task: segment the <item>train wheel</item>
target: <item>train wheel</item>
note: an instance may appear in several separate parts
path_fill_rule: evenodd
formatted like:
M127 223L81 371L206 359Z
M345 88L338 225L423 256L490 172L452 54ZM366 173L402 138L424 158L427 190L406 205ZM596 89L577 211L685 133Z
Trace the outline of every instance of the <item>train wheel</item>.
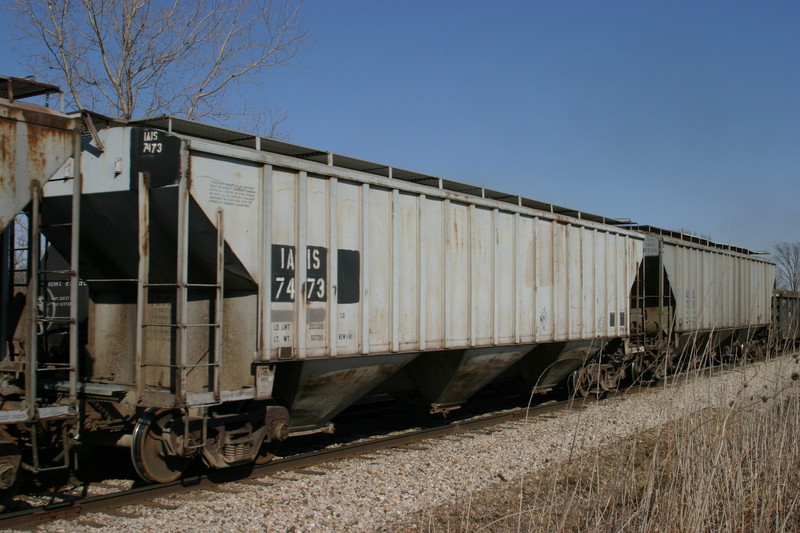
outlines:
M595 379L591 372L583 367L573 373L573 384L574 390L580 397L586 397L591 394L595 387Z
M21 462L21 456L19 448L15 440L4 431L0 430L0 511L4 510L6 506L16 494L19 483L19 473Z
M265 464L271 461L276 456L277 452L284 440L288 437L289 431L288 421L281 418L272 420L269 435L265 436L258 453L254 461L257 465Z
M164 435L169 432L170 426L175 420L175 412L168 410L150 410L138 421L134 429L131 453L136 472L143 480L158 483L167 483L177 480L183 473L192 461L191 457L178 456L169 452L169 447Z

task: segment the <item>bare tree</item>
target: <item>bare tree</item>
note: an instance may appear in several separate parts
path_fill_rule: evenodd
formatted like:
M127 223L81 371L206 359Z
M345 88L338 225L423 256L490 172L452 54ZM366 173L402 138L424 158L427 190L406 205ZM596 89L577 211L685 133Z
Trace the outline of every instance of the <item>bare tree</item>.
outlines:
M242 114L242 97L231 97L231 90L254 89L258 82L257 76L270 68L286 65L303 49L308 33L298 25L299 0L98 0L14 0L21 32L28 37L27 57L42 80L65 86L69 103L79 109L85 108L114 117L130 118L135 115L174 114L189 118L218 120ZM253 100L265 100L259 94Z
M776 263L776 282L779 289L795 291L800 291L800 242L779 242L774 247L773 257Z

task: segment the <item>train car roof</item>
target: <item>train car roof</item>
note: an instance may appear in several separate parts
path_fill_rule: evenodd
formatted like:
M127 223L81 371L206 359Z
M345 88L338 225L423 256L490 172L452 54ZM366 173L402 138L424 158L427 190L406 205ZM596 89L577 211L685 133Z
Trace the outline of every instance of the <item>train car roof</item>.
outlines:
M369 161L260 136L181 118L164 115L140 119L125 120L113 119L90 113L97 128L127 126L135 126L155 128L170 132L283 155L410 182L503 202L588 221L621 227L631 225L631 220L605 217L478 186L467 184Z
M670 230L647 225L639 225L631 224L626 226L630 230L636 231L662 237L667 237L681 241L745 255L767 255L767 252L762 252L754 251L744 248L722 243L715 242L706 238L674 230Z
M9 100L20 99L56 93L61 93L60 89L56 86L38 82L30 78L18 78L6 76L0 76L0 97Z

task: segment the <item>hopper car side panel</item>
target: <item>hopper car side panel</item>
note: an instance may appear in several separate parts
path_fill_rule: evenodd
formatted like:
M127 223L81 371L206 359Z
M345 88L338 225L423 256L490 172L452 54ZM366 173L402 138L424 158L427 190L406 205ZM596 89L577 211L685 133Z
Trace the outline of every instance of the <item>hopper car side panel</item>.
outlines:
M511 212L486 202L452 199L436 189L403 190L405 184L384 180L372 184L353 171L347 178L327 175L324 164L308 170L267 165L260 170L241 159L213 157L207 151L210 143L193 141L191 150L192 196L207 215L221 208L226 212L226 243L252 277L261 281L263 335L258 357L263 361L448 349L508 344L619 337L627 334L628 295L641 254L641 240L627 232L608 227L556 220L540 212Z
M769 309L774 277L774 265L762 260L705 249L695 248L670 242L664 242L664 266L676 299L676 330L683 331L757 327L769 325Z

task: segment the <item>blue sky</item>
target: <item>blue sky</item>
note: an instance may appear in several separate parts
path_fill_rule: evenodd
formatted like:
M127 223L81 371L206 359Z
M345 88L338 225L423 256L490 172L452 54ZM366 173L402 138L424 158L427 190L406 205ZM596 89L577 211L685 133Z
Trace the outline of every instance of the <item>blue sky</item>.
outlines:
M292 67L271 71L248 97L288 112L286 126L292 142L486 187L599 214L667 228L685 228L717 240L766 251L777 241L800 241L800 2L620 1L426 1L306 0L301 13L312 42ZM0 74L28 74L12 54L0 57ZM3 19L0 31L9 31Z

